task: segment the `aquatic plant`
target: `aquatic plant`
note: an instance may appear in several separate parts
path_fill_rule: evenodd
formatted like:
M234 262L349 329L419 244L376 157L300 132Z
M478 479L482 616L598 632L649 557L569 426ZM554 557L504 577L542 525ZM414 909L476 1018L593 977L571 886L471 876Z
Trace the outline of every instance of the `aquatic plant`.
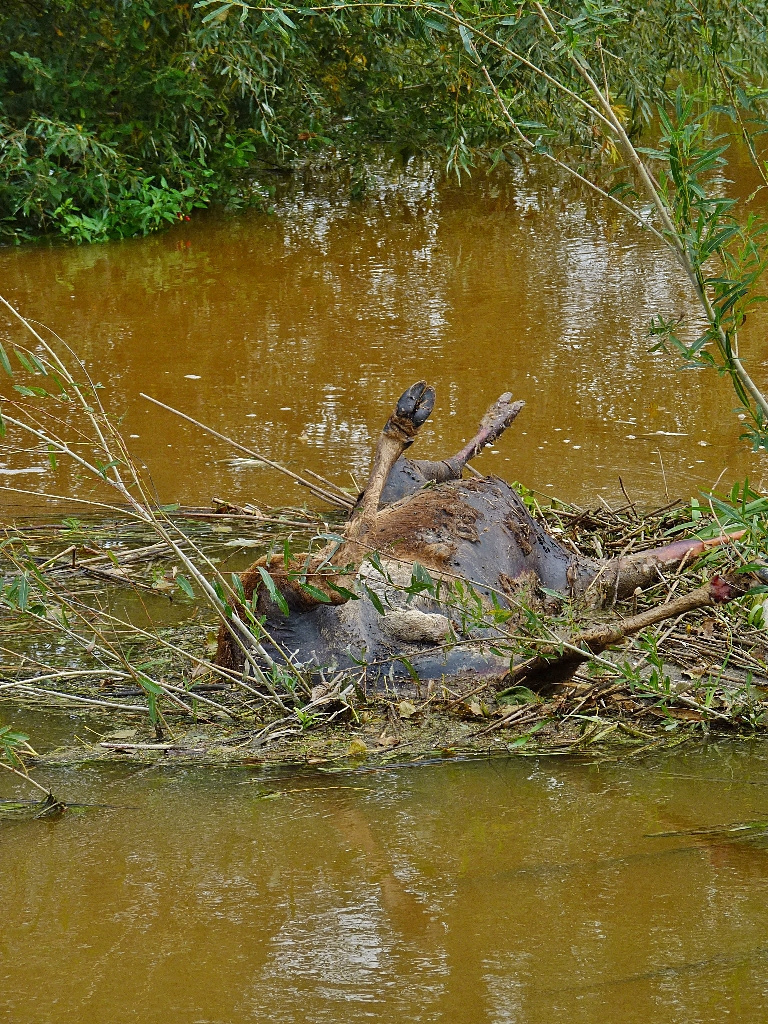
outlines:
M61 813L66 807L54 797L53 793L29 775L24 757L36 754L29 742L29 736L8 726L0 726L0 768L12 774L26 785L30 786L43 794L43 798L31 803L15 801L0 801L0 820L44 817Z

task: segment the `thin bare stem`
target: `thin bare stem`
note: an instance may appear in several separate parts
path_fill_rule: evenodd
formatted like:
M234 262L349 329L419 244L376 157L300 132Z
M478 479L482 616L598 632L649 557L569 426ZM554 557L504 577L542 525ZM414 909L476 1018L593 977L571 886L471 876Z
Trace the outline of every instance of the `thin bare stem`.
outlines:
M0 767L12 773L27 783L33 786L46 795L46 797L51 797L52 795L49 790L45 789L42 785L38 783L27 774L0 760Z
M186 420L206 432L226 442L249 456L282 473L320 497L338 507L348 509L354 506L354 501L348 497L342 497L305 479L287 468L258 452L243 445L229 437L186 414L143 393L139 393L142 398Z

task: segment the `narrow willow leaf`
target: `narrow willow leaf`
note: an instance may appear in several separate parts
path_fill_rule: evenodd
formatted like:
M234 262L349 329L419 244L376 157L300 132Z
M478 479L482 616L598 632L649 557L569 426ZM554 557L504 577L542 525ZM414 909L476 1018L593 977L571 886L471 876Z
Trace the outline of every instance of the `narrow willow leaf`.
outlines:
M310 596L322 603L331 603L331 599L323 591L309 583L304 582L300 582L299 585L302 590Z
M382 564L380 556L378 552L373 552L367 556L369 561L377 570L384 579L389 579L386 571Z
M465 24L461 23L459 25L459 32L465 49L470 56L475 57L474 45L472 39L472 34L469 28Z
M30 352L28 356L30 360L39 373L45 376L48 376L48 371L44 364L41 361L35 354Z
M14 348L14 353L24 369L31 373L35 373L35 369L27 355L19 350L18 348Z
M228 12L234 5L233 3L226 3L204 16L201 23L206 24L214 20L224 20Z
M402 663L406 669L413 682L418 684L419 678L415 668L407 657L401 655L396 659Z
M162 695L163 691L162 687L161 687L142 673L139 673L137 678L140 686L143 688L148 695L157 696Z
M107 472L111 469L122 464L122 461L118 459L114 459L106 464L102 464L97 461L96 466L100 475L102 476L104 480L108 480Z
M246 603L246 597L241 578L238 574L232 572L231 579L232 587L240 602L244 604Z
M380 615L384 615L385 611L382 603L377 594L364 584L363 588L377 611Z
M29 584L26 576L22 575L18 581L17 596L18 607L21 612L26 611L27 609L29 593Z
M296 25L285 12L282 8L276 6L275 11L278 18L287 26L292 29L296 29Z
M8 376L13 377L13 372L9 359L4 347L0 343L0 363Z
M185 595L191 599L194 599L195 594L191 584L185 576L181 574L177 574L176 579L176 583Z
M330 589L346 599L347 600L359 600L360 596L342 586L336 584L329 579L326 582L326 586Z
M280 592L276 586L270 574L263 566L259 566L258 569L264 583L271 598L278 606L283 614L289 616L289 609L285 598Z

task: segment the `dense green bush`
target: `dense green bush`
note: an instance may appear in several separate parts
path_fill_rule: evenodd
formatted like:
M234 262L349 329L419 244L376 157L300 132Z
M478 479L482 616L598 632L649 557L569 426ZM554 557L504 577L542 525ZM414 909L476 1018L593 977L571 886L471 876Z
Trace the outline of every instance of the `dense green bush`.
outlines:
M233 206L267 200L269 171L325 149L351 165L354 188L365 185L360 169L377 146L405 154L432 149L446 155L449 168L469 168L477 151L509 138L509 131L482 67L497 85L514 117L533 135L576 146L578 160L600 151L605 141L578 105L584 88L564 50L600 46L610 98L635 133L650 115L653 103L680 80L706 91L724 70L745 96L765 75L766 3L655 1L644 8L626 3L558 2L552 6L566 32L566 46L554 44L530 2L399 3L361 7L343 1L318 9L209 1L195 4L156 0L5 0L0 13L0 232L7 238L24 238L51 231L82 241L147 233L214 201ZM552 78L572 89L572 96L553 85Z

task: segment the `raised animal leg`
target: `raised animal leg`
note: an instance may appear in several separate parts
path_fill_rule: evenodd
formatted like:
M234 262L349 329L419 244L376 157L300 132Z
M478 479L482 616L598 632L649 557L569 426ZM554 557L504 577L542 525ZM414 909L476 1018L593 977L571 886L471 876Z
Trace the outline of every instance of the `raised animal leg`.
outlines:
M744 535L744 530L704 540L696 538L681 539L664 546L640 551L627 556L615 558L604 563L592 578L584 573L575 588L577 592L583 592L591 605L601 607L626 599L638 588L643 589L656 583L667 573L679 570L682 565L689 564L710 548L739 539Z
M525 405L523 401L512 402L512 394L507 392L500 397L488 410L482 419L478 431L468 444L455 455L443 462L452 470L454 478L460 477L463 469L471 459L478 455L483 448L495 442L498 438L511 424Z
M504 393L486 412L474 437L458 452L450 458L440 461L413 460L401 457L394 464L380 498L381 505L390 504L415 492L428 482L440 483L448 480L459 479L465 466L486 446L493 443L511 424L524 406L524 401L513 402L511 393Z
M415 384L402 395L393 414L387 421L377 444L369 480L357 506L350 519L347 530L347 536L350 541L361 539L371 526L377 515L382 492L394 466L402 454L414 441L418 431L430 415L434 406L435 390L422 381Z
M310 564L297 567L299 572L290 572L279 555L260 559L239 576L246 599L250 600L254 592L259 592L258 611L269 618L280 618L277 603L264 585L262 569L270 574L274 587L292 612L306 612L325 603L339 604L347 601L343 588L335 586L332 574L317 571L320 566L327 567L332 554L332 563L339 568L358 564L367 552L361 542L376 518L381 492L392 468L404 450L410 446L434 407L435 391L422 380L404 392L383 429L377 445L368 484L347 525L345 541L334 554L330 548L316 554ZM217 664L238 670L242 669L243 657L232 635L232 628L222 624L218 639ZM322 592L322 601L316 594ZM342 574L334 578L343 579Z

